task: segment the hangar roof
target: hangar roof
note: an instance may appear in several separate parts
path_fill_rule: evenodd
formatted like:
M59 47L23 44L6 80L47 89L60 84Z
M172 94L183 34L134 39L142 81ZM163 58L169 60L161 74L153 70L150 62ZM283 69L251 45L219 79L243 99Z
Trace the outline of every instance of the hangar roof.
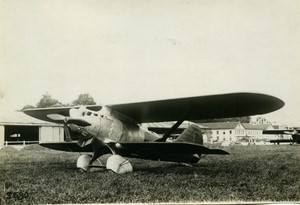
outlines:
M14 125L33 126L61 126L61 125L44 121L33 118L27 115L22 112L18 111L13 111L15 112L4 113L0 113L0 125Z

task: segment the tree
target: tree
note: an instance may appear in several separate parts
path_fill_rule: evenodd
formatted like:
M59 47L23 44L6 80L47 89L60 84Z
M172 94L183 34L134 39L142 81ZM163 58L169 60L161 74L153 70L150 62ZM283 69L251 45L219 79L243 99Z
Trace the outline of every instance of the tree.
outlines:
M44 94L43 95L43 96L37 104L36 107L39 108L53 107L57 107L62 106L62 103L57 100L58 99L53 99L49 93L48 92Z
M93 96L92 98L89 94L85 93L84 94L80 94L77 99L72 102L72 105L95 105L96 103L93 98Z
M270 123L266 118L259 116L257 117L252 120L254 123L255 124L266 124Z

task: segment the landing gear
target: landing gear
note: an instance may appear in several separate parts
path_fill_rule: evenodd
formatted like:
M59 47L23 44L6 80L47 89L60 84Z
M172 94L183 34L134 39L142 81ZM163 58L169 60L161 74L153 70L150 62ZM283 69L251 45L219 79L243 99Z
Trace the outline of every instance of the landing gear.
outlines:
M84 171L89 171L91 172L96 171L100 169L106 168L102 163L100 159L95 160L92 164L90 164L91 162L92 156L87 154L83 155L81 155L77 160L77 165L76 163L77 168L79 168Z
M79 168L84 171L90 171L92 172L91 168L105 168L119 174L123 174L125 173L132 172L133 170L132 166L128 160L119 155L112 155L108 157L106 164L106 166L104 165L103 164L99 158L96 160L91 164L92 157L93 156L85 154L87 155L81 155L77 160L77 168Z
M91 155L82 155L77 159L77 163L76 166L84 171L88 171L89 167L89 163L92 157Z
M133 170L132 166L128 160L119 155L112 155L112 156L108 158L106 166L106 168L111 170L116 173L120 174L129 173L127 172L132 172Z

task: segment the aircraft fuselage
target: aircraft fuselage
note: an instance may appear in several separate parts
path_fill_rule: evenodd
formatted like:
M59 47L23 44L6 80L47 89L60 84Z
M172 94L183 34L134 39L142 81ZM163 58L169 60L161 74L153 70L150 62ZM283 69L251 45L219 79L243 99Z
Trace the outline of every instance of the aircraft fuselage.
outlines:
M125 116L119 116L118 113L112 113L109 108L105 107L99 111L93 111L89 110L84 107L77 109L70 109L70 118L82 119L91 124L90 126L85 127L85 130L92 135L105 142L109 141L120 142L145 142L154 141L159 138L159 135L146 129L142 127L137 123L130 119ZM84 134L83 132L79 134Z

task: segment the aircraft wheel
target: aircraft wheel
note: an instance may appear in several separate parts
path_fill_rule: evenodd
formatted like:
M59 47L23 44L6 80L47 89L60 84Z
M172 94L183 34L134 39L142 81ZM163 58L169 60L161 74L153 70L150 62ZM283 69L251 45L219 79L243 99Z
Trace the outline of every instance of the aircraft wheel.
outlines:
M106 168L111 170L116 173L120 174L129 173L127 172L132 172L133 170L132 166L128 160L119 155L112 155L112 156L108 158L106 166Z
M89 167L89 163L92 157L93 156L89 155L85 154L86 155L81 155L77 160L77 164L76 166L84 171L88 171Z
M96 161L97 161L102 165L106 165L108 160L112 155L113 154L103 154L105 155L101 155Z

